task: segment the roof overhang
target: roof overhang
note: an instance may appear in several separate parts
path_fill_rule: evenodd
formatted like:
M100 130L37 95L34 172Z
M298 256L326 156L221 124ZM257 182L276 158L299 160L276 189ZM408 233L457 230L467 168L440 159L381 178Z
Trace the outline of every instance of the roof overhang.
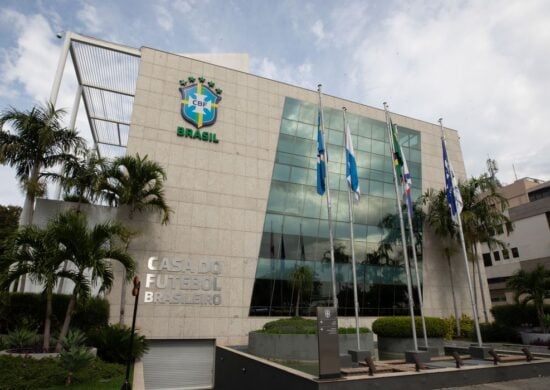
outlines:
M102 157L112 158L126 154L127 145L141 54L139 49L113 43L69 32L66 37L68 47L75 70L78 83L94 143L94 147Z

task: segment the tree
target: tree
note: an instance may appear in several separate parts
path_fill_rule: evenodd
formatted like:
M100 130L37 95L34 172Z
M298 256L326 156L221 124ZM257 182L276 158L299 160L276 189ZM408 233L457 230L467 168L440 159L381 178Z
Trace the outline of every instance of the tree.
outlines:
M86 215L72 210L65 213L60 214L51 222L50 229L54 238L63 249L62 260L67 260L71 266L75 285L70 299L56 348L57 353L61 350L63 340L67 334L72 316L78 299L85 299L90 295L92 287L98 286L100 292L109 291L113 283L113 276L111 260L117 261L124 267L128 280L134 275L135 263L131 256L124 250L113 245L115 239L125 239L128 233L126 228L118 222L110 222L98 224L89 229Z
M291 283L293 288L297 290L296 304L295 309L295 316L298 317L299 315L299 308L301 296L301 293L309 293L313 290L313 286L314 278L313 272L310 267L306 266L300 266L293 271L291 275Z
M59 181L65 191L65 201L74 201L78 203L77 210L80 211L80 207L82 203L92 203L99 199L101 195L101 185L106 173L108 167L107 160L98 156L94 151L83 151L78 157L70 159L65 163L61 174L52 173L48 175Z
M18 228L21 211L21 207L15 206L6 206L0 205L0 258L13 247L13 240ZM8 270L0 266L0 275L4 274ZM18 286L14 286L16 290Z
M85 140L78 136L76 131L62 127L60 121L65 112L54 107L50 102L45 105L33 107L30 111L19 111L13 107L0 113L0 123L2 127L0 131L0 163L13 167L16 171L16 176L26 194L21 220L21 225L28 225L32 223L35 198L44 194L46 189L44 178L42 174L44 169L51 168L68 160L74 151L85 146ZM12 125L13 132L4 130L4 124ZM23 292L25 281L23 277L20 288Z
M459 183L460 190L463 202L463 208L461 216L465 242L474 257L473 263L477 270L479 284L481 293L485 322L488 322L488 314L483 287L478 254L478 244L485 241L490 247L495 245L505 248L505 243L495 237L495 233L502 225L511 223L509 219L504 213L508 206L507 199L498 192L498 188L495 181L490 177L484 174L477 178L472 178L464 182Z
M453 269L451 261L451 257L458 251L457 234L457 228L452 219L446 197L446 193L444 189L437 191L429 188L422 196L422 203L427 206L426 217L426 221L430 227L439 238L442 252L446 259L448 264L452 298L456 324L456 329L457 335L461 335L460 322L460 316L457 303L453 274Z
M161 213L162 217L162 223L166 225L169 221L171 210L165 200L163 183L166 178L166 174L161 165L153 161L149 160L147 155L142 158L137 154L134 156L126 156L120 157L114 160L107 174L107 178L102 185L102 196L108 201L111 206L127 205L129 209L129 218L132 219L135 212L142 212L148 210L157 211Z
M62 255L60 249L48 228L41 229L33 225L22 227L16 236L13 249L9 256L6 256L4 261L9 270L2 278L1 285L6 288L14 281L26 274L31 281L43 285L46 298L46 313L44 322L43 345L44 352L48 352L50 345L50 333L51 329L52 305L53 290L60 277L65 277L72 278L72 273L61 270Z
M530 272L525 270L519 270L507 280L507 287L514 289L515 297L518 302L524 304L533 301L536 310L539 323L543 333L548 332L545 324L544 301L546 298L550 298L550 270L546 269L543 264L538 264L536 268Z
M127 205L129 214L128 218L132 220L136 211L141 212L147 210L158 211L162 216L162 224L168 224L171 210L166 202L164 194L164 181L167 175L161 165L148 159L147 155L142 158L137 154L133 156L125 156L115 159L107 173L106 178L102 184L103 198L107 200L110 205L114 206ZM124 324L126 300L126 283L123 282L121 290L121 298L119 323ZM132 240L128 237L126 244L126 251ZM129 280L124 275L122 280Z

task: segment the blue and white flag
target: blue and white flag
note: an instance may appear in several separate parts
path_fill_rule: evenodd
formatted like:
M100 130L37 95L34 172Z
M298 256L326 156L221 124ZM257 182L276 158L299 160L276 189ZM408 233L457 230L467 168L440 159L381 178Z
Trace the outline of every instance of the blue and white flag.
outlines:
M321 131L321 113L319 109L318 116L318 134L317 147L318 151L317 156L317 193L320 195L324 195L326 188L326 174L325 151L325 146L322 132Z
M360 190L356 162L349 124L346 122L345 131L345 137L346 159L346 177L348 184L350 188L354 193L356 200L359 201L360 197Z
M454 173L451 163L448 158L445 141L442 137L443 162L444 162L446 193L446 194L449 205L451 212L452 217L455 222L458 222L458 217L461 212L463 207L463 203L458 184L458 182Z

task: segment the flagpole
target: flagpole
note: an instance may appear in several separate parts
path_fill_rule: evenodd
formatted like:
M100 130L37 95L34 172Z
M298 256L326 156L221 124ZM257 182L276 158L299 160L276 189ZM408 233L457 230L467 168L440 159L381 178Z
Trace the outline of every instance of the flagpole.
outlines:
M272 282L272 288L268 313L268 316L271 316L272 307L273 299L275 288L275 275L274 264L275 252L273 238L273 221L271 221L270 245L270 253L271 257L270 261L271 275L273 277Z
M461 244L466 271L469 291L472 307L478 345L480 348L482 345L482 341L477 310L477 306L475 302L471 278L469 267L465 242L462 225L460 211L459 213L457 209L457 221L458 225ZM442 123L442 117L438 121L440 126L441 136L442 143L446 145L445 135ZM447 157L450 166L450 161L447 155ZM452 171L451 167L448 168Z
M409 263L406 243L403 217L401 207L401 203L399 199L399 191L397 181L397 177L393 154L394 154L394 150L391 125L391 121L387 103L385 101L383 104L385 111L387 125L388 137L390 147L390 151L392 159L392 167L396 197L396 204L399 217L402 243L406 274L409 308L411 319L411 324L414 348L415 352L418 352L418 345L414 313L414 307L411 283Z
M418 264L416 249L416 243L412 221L412 201L409 205L409 199L407 194L406 204L407 202L407 216L410 233L410 240L412 249L413 259L413 263L415 271L416 280L417 286L417 293L419 301L419 306L422 324L425 347L428 348L428 341L427 330L423 308L423 296L421 291L421 287L419 275ZM401 191L404 197L406 195L406 191L404 191L404 182L402 179L401 186ZM409 173L407 165L407 173L411 174ZM397 134L397 125L395 125L396 129ZM405 157L403 157L403 158L405 162Z
M351 185L348 185L348 204L349 208L350 230L350 241L352 260L353 287L354 297L354 305L356 328L357 350L361 351L360 344L359 319L359 312L358 293L357 288L356 265L354 243L353 215L353 207L352 192ZM345 134L347 131L347 118L346 114L347 110L346 107L343 107L344 127ZM347 133L345 136L344 149L346 153L347 139Z
M330 194L328 160L328 156L327 152L324 122L324 115L321 96L322 94L321 89L322 85L318 84L319 105L321 121L321 129L323 145L324 159L326 167L325 172L325 183L327 198L327 210L329 233L330 254L331 268L332 291L333 297L333 305L336 310L338 309L338 301L336 288L335 265L334 248L333 241L332 218L331 214L332 204Z

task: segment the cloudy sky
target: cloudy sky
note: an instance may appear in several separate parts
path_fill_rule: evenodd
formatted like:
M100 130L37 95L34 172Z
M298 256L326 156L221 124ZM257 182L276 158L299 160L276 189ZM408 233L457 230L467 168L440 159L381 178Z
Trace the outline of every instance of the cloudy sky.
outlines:
M477 175L484 171L487 155L497 160L500 170L498 176L505 184L514 181L513 164L519 177L550 179L550 139L547 125L550 121L550 0L482 0L472 1L400 0L343 0L338 2L326 0L267 0L245 1L233 0L107 1L77 0L37 1L3 0L0 5L0 110L11 106L24 110L48 99L62 41L55 37L59 31L72 31L135 47L148 46L172 52L247 52L251 56L251 73L313 89L321 82L326 93L378 107L387 100L392 111L435 123L442 116L445 126L459 130L468 175ZM23 197L11 169L0 167L0 204L22 204ZM75 88L74 75L68 65L58 102L61 107L71 107ZM76 126L88 132L85 120L80 117Z

